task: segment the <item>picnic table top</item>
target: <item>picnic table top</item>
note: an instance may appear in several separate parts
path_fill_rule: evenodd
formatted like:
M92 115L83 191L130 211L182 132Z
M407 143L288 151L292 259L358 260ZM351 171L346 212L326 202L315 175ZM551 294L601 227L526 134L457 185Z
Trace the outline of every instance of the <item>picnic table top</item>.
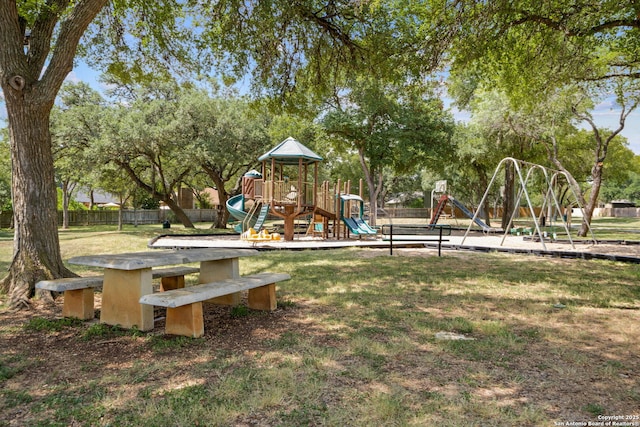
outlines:
M258 250L249 249L199 248L201 249L167 250L156 250L141 252L110 254L89 255L73 257L67 261L72 264L123 270L134 270L169 265L208 261L211 261L259 255Z

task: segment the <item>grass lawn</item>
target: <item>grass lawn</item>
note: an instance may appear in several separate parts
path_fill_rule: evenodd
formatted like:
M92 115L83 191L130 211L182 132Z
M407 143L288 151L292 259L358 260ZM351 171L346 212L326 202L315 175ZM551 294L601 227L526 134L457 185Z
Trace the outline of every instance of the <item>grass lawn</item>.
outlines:
M441 258L432 250L401 249L392 258L385 249L345 249L316 251L275 251L240 260L242 274L270 271L290 273L293 279L278 286L278 310L270 314L237 307L206 306L204 338L167 337L162 334L162 321L149 333L60 318L61 302L51 307L34 302L34 310L13 313L0 306L0 426L21 425L46 426L234 426L374 426L543 426L600 421L599 416L640 417L640 265L487 253L445 252ZM166 232L159 227L140 227L122 232L102 228L69 230L60 233L64 259L80 254L145 250L150 238ZM0 234L0 266L7 267L12 244L10 234ZM466 340L439 340L440 331Z

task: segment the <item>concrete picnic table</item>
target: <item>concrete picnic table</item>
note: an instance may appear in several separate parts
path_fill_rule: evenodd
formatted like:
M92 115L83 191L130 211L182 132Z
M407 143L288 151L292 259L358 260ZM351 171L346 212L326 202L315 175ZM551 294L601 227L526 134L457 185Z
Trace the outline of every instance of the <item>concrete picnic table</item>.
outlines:
M154 329L153 306L138 303L142 295L153 293L152 282L152 268L163 266L200 262L199 284L219 280L239 278L239 258L258 255L258 251L251 249L233 249L203 248L201 249L169 250L157 250L142 252L80 256L69 259L70 264L105 268L102 295L102 305L99 322L129 328L136 327L144 331ZM220 303L233 304L239 299L239 295L233 294L221 297Z

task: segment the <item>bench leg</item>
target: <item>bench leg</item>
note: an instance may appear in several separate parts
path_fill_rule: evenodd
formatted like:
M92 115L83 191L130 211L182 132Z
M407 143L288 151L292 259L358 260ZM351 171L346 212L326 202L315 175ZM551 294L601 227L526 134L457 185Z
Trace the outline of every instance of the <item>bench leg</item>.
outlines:
M63 308L62 315L65 317L75 317L84 320L88 320L94 318L94 288L85 288L87 289L69 290L65 291L64 294Z
M199 302L175 308L167 308L165 332L166 334L187 336L197 338L203 336L204 332L204 328L202 302Z
M173 276L171 277L165 277L161 278L160 292L166 291L185 287L185 281L184 276Z
M100 322L112 325L118 325L124 328L131 328L136 326L142 331L152 330L154 326L154 315L153 306L140 304L139 300L141 296L153 293L151 268L125 271L105 268L102 296L102 304Z
M275 310L277 305L276 300L276 284L269 284L256 288L248 290L248 307L252 309L270 311Z
M231 258L227 259L201 262L200 267L199 283L206 283L226 279L234 279L240 277L239 268L239 258ZM225 305L236 306L240 304L241 298L241 293L237 293L231 294L207 300L206 302L221 305Z
M237 292L238 293L234 293L206 300L206 302L218 305L222 305L235 306L239 305L241 301L241 293Z

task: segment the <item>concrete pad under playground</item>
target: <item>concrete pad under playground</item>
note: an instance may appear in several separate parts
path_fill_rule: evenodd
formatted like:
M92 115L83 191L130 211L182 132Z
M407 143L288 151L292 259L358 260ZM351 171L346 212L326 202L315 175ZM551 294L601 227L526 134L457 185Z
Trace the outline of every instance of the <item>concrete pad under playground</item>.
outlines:
M532 240L529 236L507 236L497 235L468 235L463 241L463 235L447 236L448 241L441 244L444 255L449 250L458 250L488 252L493 251L568 258L595 259L604 259L627 262L640 263L640 244L627 242L623 244L582 242L576 242L573 248L568 241L545 241L544 248L541 242ZM238 236L188 235L165 235L157 238L149 243L149 247L158 249L177 248L250 248L262 250L285 250L330 249L350 247L389 249L389 241L380 239L347 239L335 240L301 236L291 241L278 241L254 242L241 240ZM437 242L411 241L405 240L394 242L394 248L416 248L425 247L425 250L437 250Z

